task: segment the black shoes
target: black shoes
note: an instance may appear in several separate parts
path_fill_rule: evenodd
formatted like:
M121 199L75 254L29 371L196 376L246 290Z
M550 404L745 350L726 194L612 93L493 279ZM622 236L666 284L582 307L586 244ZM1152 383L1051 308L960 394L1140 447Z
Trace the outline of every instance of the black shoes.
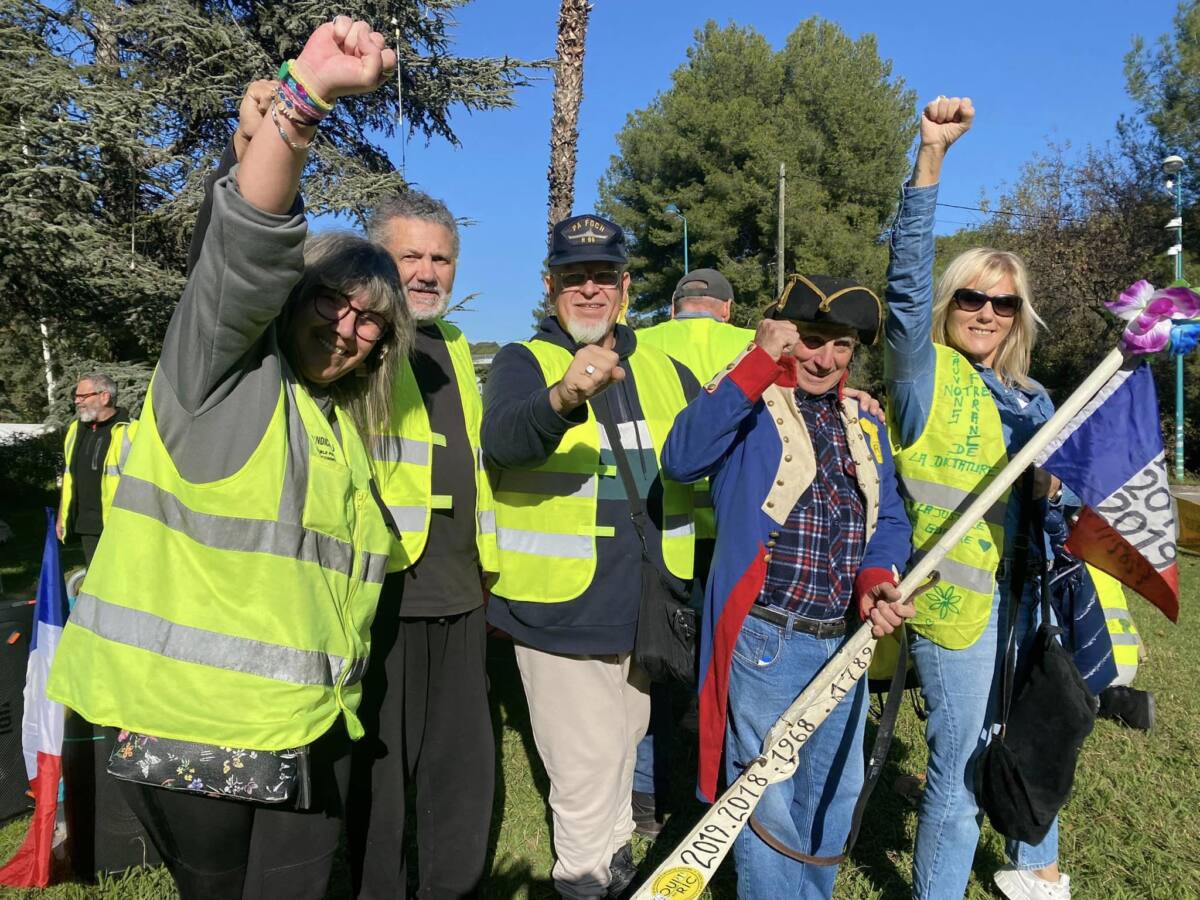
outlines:
M607 891L607 897L613 900L625 900L632 895L635 881L637 876L637 870L632 857L632 845L628 843L613 855L610 865L610 881Z
M1154 724L1155 714L1155 699L1152 692L1143 691L1126 686L1115 686L1104 689L1100 695L1099 716L1115 720L1131 728L1150 732Z

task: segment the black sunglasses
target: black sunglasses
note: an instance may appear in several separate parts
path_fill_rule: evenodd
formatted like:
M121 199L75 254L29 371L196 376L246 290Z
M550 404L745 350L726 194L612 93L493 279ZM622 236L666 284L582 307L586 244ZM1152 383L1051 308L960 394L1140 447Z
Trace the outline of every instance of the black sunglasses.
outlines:
M589 279L596 285L602 287L615 287L620 281L621 272L617 270L602 270L589 273L577 271L559 274L558 277L564 288L576 288L583 287Z
M955 291L952 298L957 308L967 312L977 312L986 304L991 302L993 313L998 317L1008 318L1014 316L1021 306L1023 301L1020 296L1013 294L990 295L978 290L967 288L961 288Z

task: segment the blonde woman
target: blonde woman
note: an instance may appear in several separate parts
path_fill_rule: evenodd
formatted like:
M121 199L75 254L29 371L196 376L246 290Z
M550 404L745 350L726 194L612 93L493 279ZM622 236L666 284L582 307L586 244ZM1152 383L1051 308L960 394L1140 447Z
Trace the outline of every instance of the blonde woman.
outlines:
M1052 402L1028 372L1039 325L1025 264L1015 254L983 248L969 250L952 261L933 289L934 217L941 166L947 149L970 128L975 113L969 99L939 97L925 108L920 123L921 141L913 179L906 188L891 243L885 353L893 442L901 448L895 457L914 531L914 560L933 544L955 513L973 498L1053 413ZM995 720L998 663L1004 656L1014 539L1020 529L1022 509L1015 490L980 521L938 567L943 580L916 601L911 649L929 715L926 727L929 761L913 862L913 897L958 900L966 891L982 818L974 793L974 770ZM1007 897L1069 900L1069 879L1057 869L1057 821L1036 847L1012 841L1005 847L1011 863L996 873L996 883ZM1016 613L1017 646L1034 627L1035 604L1031 577ZM1058 494L1058 484L1045 478L1038 493ZM1044 543L1036 535L1029 550L1035 558Z

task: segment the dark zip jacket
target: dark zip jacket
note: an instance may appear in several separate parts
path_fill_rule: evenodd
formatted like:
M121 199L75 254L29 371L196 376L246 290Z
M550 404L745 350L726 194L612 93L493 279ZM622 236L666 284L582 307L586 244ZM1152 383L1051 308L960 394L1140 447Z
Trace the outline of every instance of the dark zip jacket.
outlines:
M488 610L488 621L527 645L550 652L586 655L627 653L632 649L638 614L641 586L640 543L632 524L625 489L619 476L600 476L596 524L615 528L615 537L597 539L596 573L587 589L573 600L559 603L528 602L492 595ZM497 353L485 387L481 441L488 463L495 468L523 469L539 465L554 453L566 431L587 419L583 406L563 417L550 404L548 387L535 357L521 344L509 344ZM659 571L666 572L661 555L662 485L653 447L644 446L638 435L644 428L626 428L622 440L650 520L647 543ZM633 371L625 364L626 377L589 401L598 420L616 425L642 422L643 415ZM534 340L548 341L574 354L579 347L552 315L542 321ZM614 349L624 363L638 345L633 330L617 324ZM686 399L697 395L700 386L682 363L674 362ZM616 465L611 450L601 450L601 465ZM679 591L687 587L672 577Z

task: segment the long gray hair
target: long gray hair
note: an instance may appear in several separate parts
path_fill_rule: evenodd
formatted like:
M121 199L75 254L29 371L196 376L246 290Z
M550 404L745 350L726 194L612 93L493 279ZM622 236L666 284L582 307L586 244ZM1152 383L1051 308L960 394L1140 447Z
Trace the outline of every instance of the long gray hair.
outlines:
M392 383L401 360L409 353L413 336L413 324L396 264L389 253L377 244L347 232L328 232L308 240L304 249L305 269L303 277L293 290L280 322L280 332L285 346L293 312L312 300L318 291L329 290L345 295L363 291L366 301L366 308L383 316L390 327L358 367L324 387L332 399L349 413L363 437L384 431L390 416Z

